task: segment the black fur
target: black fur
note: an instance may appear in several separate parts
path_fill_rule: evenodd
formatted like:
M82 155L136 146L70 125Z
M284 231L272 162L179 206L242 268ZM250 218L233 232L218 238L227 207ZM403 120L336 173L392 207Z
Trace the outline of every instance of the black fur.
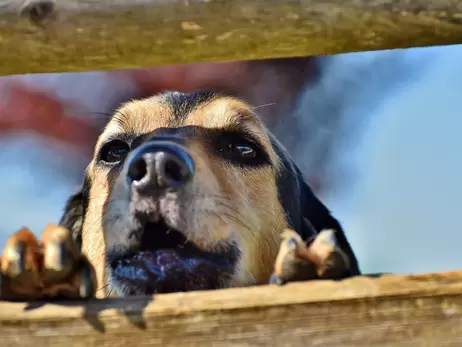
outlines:
M166 92L165 94L166 100L178 125L182 124L187 116L197 107L202 104L208 103L216 99L221 96L224 96L224 94L210 91L199 91L192 93L188 93Z
M91 184L89 177L85 175L84 183L77 191L77 192L70 196L66 203L64 208L64 212L59 222L59 224L65 227L71 231L74 240L77 244L79 248L81 248L82 236L82 232L84 220L85 215L88 207L89 199L89 192Z

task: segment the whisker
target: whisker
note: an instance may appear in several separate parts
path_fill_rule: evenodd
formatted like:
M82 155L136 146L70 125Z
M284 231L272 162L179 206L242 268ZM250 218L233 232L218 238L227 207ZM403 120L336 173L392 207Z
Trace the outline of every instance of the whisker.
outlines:
M251 228L239 218L236 217L236 215L229 213L225 212L224 214L222 211L221 215L226 217L230 220L241 226L246 229L250 231L251 231Z
M102 290L108 287L109 285L109 283L107 283L98 289L96 290Z
M269 104L265 104L257 106L252 108L254 110L265 107L269 106L273 106L277 104L275 103L267 103Z
M210 200L212 201L221 207L225 209L225 211L219 211L219 212L207 209L200 211L193 211L196 212L205 212L215 216L223 220L223 215L228 219L238 224L246 229L251 230L251 228L245 223L243 218L237 208L229 204L230 200L225 197L218 195L204 194L198 195L200 194L196 194L192 197L199 199L206 200Z

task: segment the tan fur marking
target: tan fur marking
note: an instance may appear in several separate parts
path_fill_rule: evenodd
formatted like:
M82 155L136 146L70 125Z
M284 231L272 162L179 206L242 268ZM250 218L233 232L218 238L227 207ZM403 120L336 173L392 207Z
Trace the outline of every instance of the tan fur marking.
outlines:
M273 149L268 135L268 131L264 125L258 118L250 106L241 101L228 97L224 98L220 98L195 109L186 119L185 125L190 125L201 126L205 128L217 128L215 129L233 128L237 126L242 126L256 137L257 140L263 145L264 149L269 155L272 162L278 167L280 161Z
M172 122L173 117L170 108L161 97L156 96L147 99L131 101L125 104L116 111L113 117L106 127L99 141L98 142L100 143L105 140L107 135L115 133L127 133L142 134L163 127L168 127Z
M235 233L240 243L244 249L241 266L250 273L257 283L266 282L271 273L273 264L278 251L280 240L279 233L287 227L287 221L278 198L275 175L272 169L248 170L234 166L218 160L209 160L210 154L202 153L205 149L198 144L191 144L190 152L196 154L195 160L198 164L198 176L204 180L204 185L208 182L218 182L219 192L214 193L224 197L233 207L235 211L235 216L240 222L236 223ZM214 239L221 239L229 234L223 234L223 229L212 230ZM202 158L208 158L205 164Z
M105 197L102 193L100 188L96 185L98 180L94 182L90 191L90 199L88 209L83 227L82 240L82 251L94 266L97 278L97 289L96 296L100 298L105 296L104 285L105 285L106 269L106 265L105 254L106 250L102 228L101 213L102 215L102 206L105 202Z
M92 180L91 188L89 194L89 204L83 227L82 240L82 251L94 266L97 278L98 288L96 295L99 298L105 297L106 273L106 260L105 258L106 250L104 238L104 234L102 231L102 218L104 207L107 201L116 178L117 173L110 174L107 170L98 169L94 165L94 161L92 161L87 170L88 173Z

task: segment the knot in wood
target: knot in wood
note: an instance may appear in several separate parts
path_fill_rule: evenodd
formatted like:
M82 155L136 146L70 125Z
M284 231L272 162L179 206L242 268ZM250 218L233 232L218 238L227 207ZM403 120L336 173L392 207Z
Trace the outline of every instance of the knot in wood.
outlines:
M51 0L29 0L31 1L26 1L20 11L20 16L28 18L31 22L38 25L41 24L43 25L46 22L54 18L55 10L55 1Z

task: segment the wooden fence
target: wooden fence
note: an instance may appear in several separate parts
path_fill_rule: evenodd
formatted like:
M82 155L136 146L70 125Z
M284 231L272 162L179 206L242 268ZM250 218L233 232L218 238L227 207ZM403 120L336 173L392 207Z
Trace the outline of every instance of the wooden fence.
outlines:
M170 64L213 61L224 61L329 54L345 52L462 43L462 2L455 0L0 0L0 74L97 70L155 66Z
M23 303L0 303L0 346L68 347L169 346L330 346L334 347L383 346L441 347L462 345L462 272L407 276L387 275L378 278L358 277L339 282L327 281L315 281L307 283L294 283L280 287L274 285L213 291L181 293L123 299L108 299L85 302L63 302L59 304Z

